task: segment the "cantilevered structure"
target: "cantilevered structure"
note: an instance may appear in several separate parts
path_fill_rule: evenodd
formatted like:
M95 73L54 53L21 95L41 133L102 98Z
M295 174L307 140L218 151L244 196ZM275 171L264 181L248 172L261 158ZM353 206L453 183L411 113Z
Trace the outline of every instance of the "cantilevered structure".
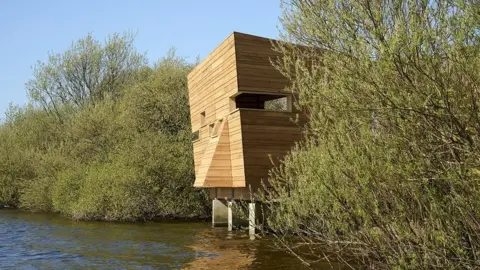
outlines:
M269 171L272 167L272 161L276 162L290 150L294 143L302 138L302 128L305 118L303 114L295 110L292 104L292 96L284 90L289 81L271 65L271 61L281 56L272 49L272 40L265 38L234 32L225 40L188 75L189 100L190 106L192 130L198 138L193 142L194 150L196 180L193 186L210 188L212 198L232 199L241 198L250 199L249 190L255 190L261 187L262 180L267 180ZM292 119L301 119L295 123Z

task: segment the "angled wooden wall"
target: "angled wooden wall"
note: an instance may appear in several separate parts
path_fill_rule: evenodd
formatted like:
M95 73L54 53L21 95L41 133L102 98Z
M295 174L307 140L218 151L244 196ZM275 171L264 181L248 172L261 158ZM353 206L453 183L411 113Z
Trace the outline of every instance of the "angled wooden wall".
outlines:
M268 186L268 172L281 158L291 150L295 143L303 138L302 128L306 121L305 116L299 114L299 123L292 121L296 117L296 113L280 112L245 110L241 110L242 134L246 185L255 188L260 188L262 179Z
M233 182L232 187L245 187L245 174L244 157L242 134L241 124L240 111L236 110L229 115L230 148L232 171L232 180Z
M230 187L236 185L245 185L245 179L241 143L240 122L239 115L230 116L230 96L238 91L235 48L235 35L232 34L190 73L188 77L189 98L192 127L192 132L199 131L199 139L193 143L194 147L195 170L197 180L194 186L207 186ZM221 119L229 122L223 130L227 137L230 145L226 153L226 146L220 147L224 153L215 157L213 153L209 153L214 147L209 133L210 125L217 123ZM201 123L201 113L205 111L205 124ZM203 165L201 161L209 159L211 154L212 161ZM211 164L215 165L209 171L204 167ZM223 160L228 154L230 162Z
M196 179L194 186L202 187L215 186L221 186L228 187L233 185L233 184L230 149L230 140L228 118L224 118L219 125L217 135L213 137L210 137L201 157L200 166L196 175Z
M228 115L230 111L229 104L229 99L230 93L238 91L237 82L236 57L235 52L234 33L225 40L209 55L196 67L192 71L188 76L189 99L191 115L192 131L196 131L202 128L201 121L201 113L205 111L206 117L206 123L212 123L217 119Z
M238 91L250 91L270 93L282 93L289 82L283 75L272 66L271 61L276 59L282 55L272 49L272 40L266 38L240 33L234 33L235 39L235 44L237 68Z

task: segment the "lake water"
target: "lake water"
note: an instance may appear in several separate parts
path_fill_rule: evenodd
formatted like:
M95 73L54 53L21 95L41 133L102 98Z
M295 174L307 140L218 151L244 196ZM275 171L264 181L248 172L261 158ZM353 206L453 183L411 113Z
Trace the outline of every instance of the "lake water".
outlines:
M77 222L52 214L29 213L13 210L0 210L0 269L163 269L294 269L299 270L304 269L296 259L274 248L274 243L269 238L250 240L246 232L227 233L226 228L211 228L210 222L162 222L140 223Z

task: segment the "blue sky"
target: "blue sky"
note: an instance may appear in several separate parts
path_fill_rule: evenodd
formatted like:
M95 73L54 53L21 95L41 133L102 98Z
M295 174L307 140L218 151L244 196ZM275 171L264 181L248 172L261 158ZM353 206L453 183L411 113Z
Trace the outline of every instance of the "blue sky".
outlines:
M236 31L274 38L278 36L279 15L281 15L280 0L206 0L202 1L196 0L119 1L85 0L81 1L23 0L0 0L0 119L10 104L23 105L28 102L24 85L32 76L31 68L38 60L45 61L49 52L58 53L65 51L73 41L91 33L98 39L103 40L109 34L116 32L137 31L136 46L139 51L146 52L151 63L165 55L170 47L176 47L178 55L183 56L193 63L198 55L202 59L232 32Z

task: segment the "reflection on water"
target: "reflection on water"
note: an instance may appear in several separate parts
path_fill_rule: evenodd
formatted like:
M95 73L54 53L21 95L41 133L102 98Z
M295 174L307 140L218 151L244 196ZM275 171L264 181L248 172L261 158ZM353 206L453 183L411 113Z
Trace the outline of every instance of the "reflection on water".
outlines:
M0 269L81 269L85 268L98 269L214 269L303 269L297 260L273 248L273 243L267 239L250 241L247 233L239 232L229 234L225 228L211 228L209 222L169 222L138 224L132 224L97 222L74 222L57 215L28 213L12 210L0 210Z

